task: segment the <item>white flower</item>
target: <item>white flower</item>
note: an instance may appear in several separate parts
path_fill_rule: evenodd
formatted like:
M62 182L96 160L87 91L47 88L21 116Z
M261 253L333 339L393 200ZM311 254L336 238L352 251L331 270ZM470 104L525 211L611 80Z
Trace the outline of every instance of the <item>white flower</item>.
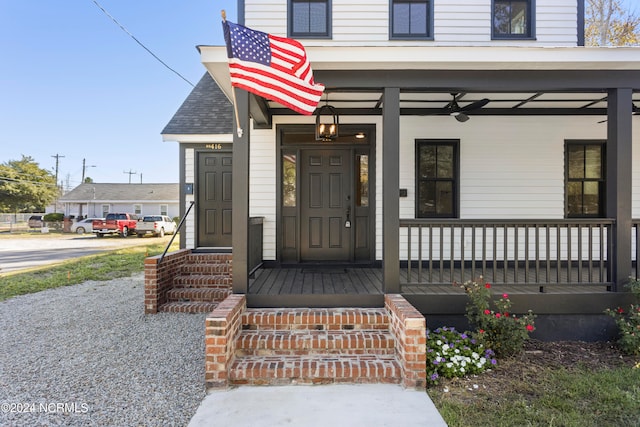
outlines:
M437 340L436 343L436 345L440 346L442 345L442 341L441 340Z
M449 362L447 362L446 365L447 368L451 368L453 367L453 363Z
M460 350L459 349L455 349L454 352L454 353L459 354L460 352Z

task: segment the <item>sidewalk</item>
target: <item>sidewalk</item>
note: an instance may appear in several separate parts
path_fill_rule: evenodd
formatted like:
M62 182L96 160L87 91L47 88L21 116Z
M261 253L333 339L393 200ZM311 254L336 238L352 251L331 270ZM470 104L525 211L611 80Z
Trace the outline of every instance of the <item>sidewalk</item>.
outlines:
M397 426L446 427L446 424L426 392L405 389L398 385L388 384L368 384L366 385L343 385L243 386L233 389L210 392L205 398L189 423L189 427L262 427L288 426L323 427L366 427Z

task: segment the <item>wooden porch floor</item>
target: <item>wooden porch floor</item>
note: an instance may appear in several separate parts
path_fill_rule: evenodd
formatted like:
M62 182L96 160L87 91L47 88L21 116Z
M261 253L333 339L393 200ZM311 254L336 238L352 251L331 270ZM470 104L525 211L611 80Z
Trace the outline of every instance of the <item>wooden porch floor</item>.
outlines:
M382 269L376 268L339 267L333 268L317 267L293 267L289 268L261 268L255 274L255 278L249 282L249 294L272 295L292 294L299 295L324 294L383 294Z
M260 295L320 295L353 294L368 295L383 294L382 268L353 267L347 266L338 268L314 267L264 268L257 270L254 277L249 281L249 294ZM585 282L573 284L541 283L537 284L525 283L524 272L519 272L518 283L514 283L514 274L507 275L507 280L512 279L511 283L497 279L493 281L488 279L497 293L521 294L537 294L541 293L558 294L581 294L604 293L608 292L606 285ZM445 281L451 274L447 274L444 281L420 285L410 284L401 284L401 293L409 295L448 295L465 294L461 288L453 285L453 281ZM460 281L462 274L461 270L453 269L453 277ZM401 281L407 282L407 275L406 270L401 270ZM466 280L470 279L470 272L466 271ZM550 277L557 277L553 270ZM577 268L574 277L578 277Z

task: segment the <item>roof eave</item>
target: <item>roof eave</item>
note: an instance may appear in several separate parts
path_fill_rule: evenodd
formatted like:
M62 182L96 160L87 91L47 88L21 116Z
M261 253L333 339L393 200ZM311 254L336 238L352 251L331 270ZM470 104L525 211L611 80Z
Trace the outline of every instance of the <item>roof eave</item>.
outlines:
M439 46L311 46L306 48L308 57L314 70L640 70L640 47L526 47L470 46L449 47ZM231 86L229 76L227 52L225 46L199 46L202 62L210 74L228 98L232 99Z

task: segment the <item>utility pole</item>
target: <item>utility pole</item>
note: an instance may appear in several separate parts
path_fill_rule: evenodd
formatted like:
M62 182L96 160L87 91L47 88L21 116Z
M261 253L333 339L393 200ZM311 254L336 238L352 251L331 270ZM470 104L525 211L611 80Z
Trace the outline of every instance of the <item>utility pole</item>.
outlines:
M58 186L58 180L59 160L60 158L64 158L65 156L57 154L52 156L50 156L56 159L55 173L55 178L56 186L58 189L58 193L60 193L61 186ZM58 198L57 196L54 202L54 213L57 213L57 208Z
M55 172L55 176L56 186L58 186L58 176L59 162L59 158L64 158L65 156L57 154L52 156L50 156L56 159Z
M85 177L85 173L87 168L96 167L96 165L92 165L86 166L86 159L84 158L83 157L82 175L81 185L83 182L84 184Z
M131 184L131 175L134 175L138 173L136 172L135 172L130 169L127 173L127 171L123 171L124 174L129 174L129 184Z

